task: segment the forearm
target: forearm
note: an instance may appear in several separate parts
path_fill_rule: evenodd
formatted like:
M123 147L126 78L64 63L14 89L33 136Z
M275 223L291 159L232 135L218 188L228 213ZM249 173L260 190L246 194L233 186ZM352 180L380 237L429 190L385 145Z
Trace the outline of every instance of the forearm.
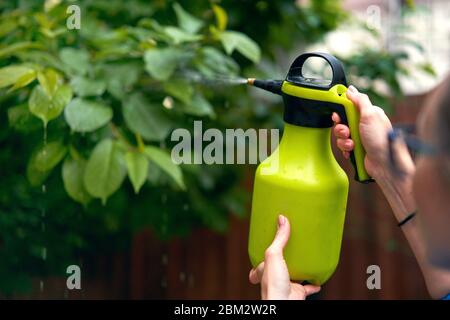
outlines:
M394 215L398 222L400 222L417 209L412 190L413 190L412 183L412 175L405 176L401 179L393 177L388 173L384 172L376 176L376 181L389 203L393 211Z
M429 293L434 298L440 298L449 293L450 285L450 272L433 266L427 260L423 236L419 229L419 225L417 220L414 218L401 227L404 234L416 258L424 276ZM389 203L398 222L400 222L411 213L417 210L415 201L413 195L412 178L413 174L406 176L402 179L395 179L388 173L383 173L375 179L383 192Z

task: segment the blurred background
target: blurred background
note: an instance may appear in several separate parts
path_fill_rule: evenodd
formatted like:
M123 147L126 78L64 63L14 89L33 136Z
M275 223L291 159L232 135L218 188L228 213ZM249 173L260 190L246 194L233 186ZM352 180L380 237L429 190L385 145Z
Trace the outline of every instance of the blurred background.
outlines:
M248 273L251 268L247 253L248 227L253 176L256 165L174 165L170 158L170 132L176 128L193 129L193 120L202 120L204 128L282 128L282 105L280 99L240 86L230 86L228 81L244 76L282 79L296 55L308 51L326 51L339 57L345 64L348 80L386 111L394 122L413 123L420 112L424 101L450 70L450 2L443 0L389 0L211 1L128 0L64 1L13 0L0 2L0 298L65 299L259 299L259 288L248 283ZM363 185L353 182L351 165L336 152L336 158L350 176L350 192L340 262L336 272L314 299L428 299L428 295L418 266L382 194L375 184ZM366 268L373 263L381 267L381 290L368 290ZM82 275L80 290L68 290L66 269L71 265L79 265Z

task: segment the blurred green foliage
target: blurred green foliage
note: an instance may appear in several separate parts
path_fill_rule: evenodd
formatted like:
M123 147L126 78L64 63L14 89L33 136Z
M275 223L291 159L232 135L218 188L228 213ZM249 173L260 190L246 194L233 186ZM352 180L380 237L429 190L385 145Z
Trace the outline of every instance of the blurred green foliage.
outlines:
M281 109L274 109L272 100L254 99L245 88L213 86L189 80L195 78L234 77L251 72L270 77L282 75L275 63L277 49L287 51L318 41L349 18L336 0L315 0L299 5L294 1L217 1L121 0L67 1L14 0L0 3L0 291L9 294L29 290L31 278L65 273L66 266L78 263L80 258L99 255L127 248L133 233L150 226L162 239L189 234L191 229L202 225L222 233L227 229L229 213L245 218L250 195L243 182L248 175L245 167L211 165L175 166L170 159L170 132L175 128L192 129L193 120L202 118L204 127L227 128L282 127ZM352 73L369 78L369 83L378 78L385 79L400 94L396 76L397 60L405 57L372 51L346 60ZM67 7L75 3L81 7L81 30L70 30L66 27ZM259 71L252 66L260 61ZM386 102L386 98L377 93L378 98Z

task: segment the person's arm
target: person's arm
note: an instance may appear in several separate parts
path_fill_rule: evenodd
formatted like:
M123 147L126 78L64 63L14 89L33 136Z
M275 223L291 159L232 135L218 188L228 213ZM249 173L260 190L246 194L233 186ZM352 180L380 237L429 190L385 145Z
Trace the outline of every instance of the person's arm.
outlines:
M427 287L430 294L434 299L438 299L448 294L448 290L450 287L450 272L433 266L428 261L425 250L423 237L418 227L417 219L413 218L401 227L404 234L416 258L424 276ZM415 212L416 208L414 200L412 196L412 178L408 177L405 181L397 181L387 174L376 178L380 187L388 201L398 222L403 221L410 213Z
M412 182L415 170L415 166L405 145L400 142L396 142L395 147L398 161L405 174L402 179L395 178L390 171L387 159L387 134L392 127L388 118L382 109L372 105L367 95L361 94L354 87L350 86L347 96L359 110L361 115L360 128L361 139L366 151L365 166L368 172L375 180L381 189L389 203L396 218L400 222L410 214L416 211L416 205L414 200ZM450 272L433 266L427 261L424 244L423 237L419 230L417 220L413 218L401 227L406 238L409 243L421 269L429 292L432 297L437 299L446 295L450 286ZM333 119L336 124L334 128L334 133L337 138L337 144L340 150L344 153L344 157L348 158L350 152L353 148L353 142L349 137L349 130L347 126L339 124L340 120L338 114L333 114Z

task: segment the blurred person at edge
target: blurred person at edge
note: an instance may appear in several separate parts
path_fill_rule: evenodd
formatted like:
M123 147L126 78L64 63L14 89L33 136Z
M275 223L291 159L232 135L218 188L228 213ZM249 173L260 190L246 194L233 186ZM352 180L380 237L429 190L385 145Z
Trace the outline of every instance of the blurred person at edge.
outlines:
M433 93L426 102L416 124L417 138L395 129L382 109L372 104L368 96L359 92L354 86L350 86L346 94L360 111L360 131L361 139L366 151L365 164L368 173L374 178L386 197L401 228L413 251L425 279L427 288L432 298L450 300L450 75ZM264 262L250 271L249 279L252 284L261 284L261 299L303 299L312 294L319 292L321 287L312 285L304 285L290 281L287 267L283 257L283 249L288 241L290 233L290 224L286 217L279 215L277 233L271 245L266 249ZM337 145L347 160L354 145L349 136L349 128L341 123L338 114L333 114L334 127L333 131L337 141ZM413 150L417 157L413 160L410 151L413 145L417 150ZM422 152L418 146L435 152ZM393 165L395 159L396 171Z

